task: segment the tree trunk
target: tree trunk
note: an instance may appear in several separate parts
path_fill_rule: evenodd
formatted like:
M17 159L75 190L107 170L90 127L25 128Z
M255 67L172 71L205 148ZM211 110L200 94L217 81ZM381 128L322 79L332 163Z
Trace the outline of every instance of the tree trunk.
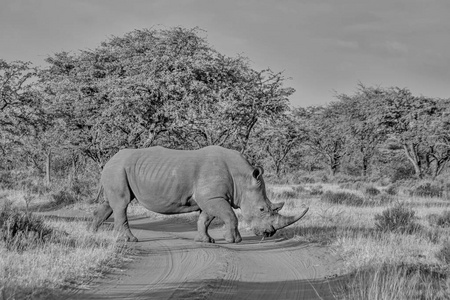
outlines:
M72 153L72 164L71 171L69 175L70 181L71 182L75 181L77 178L77 164L79 161L79 159L77 155L78 154Z
M337 171L337 166L335 165L330 165L330 174L334 177L336 175Z
M241 144L242 142L241 149L241 154L243 154L246 152L248 144L249 139L252 131L258 119L256 116L253 116L251 120L249 125L247 126L245 134L243 139L241 139Z
M277 161L279 162L275 162L275 169L277 177L278 178L282 177L281 176L281 162Z
M403 148L408 159L413 165L414 169L415 169L415 173L418 178L422 178L423 175L422 172L420 164L420 160L418 152L418 145L412 144L403 144Z
M368 159L365 157L363 157L362 162L362 176L365 177L367 176L368 163Z
M51 151L49 150L46 154L46 163L45 170L46 172L45 181L47 185L50 185L51 181L51 173L50 175L51 169Z
M433 178L436 178L444 169L449 159L447 157L446 159L442 159L440 160L436 159L435 161L435 165L433 171Z
M340 163L340 156L336 153L332 153L329 157L329 161L330 173L333 177L337 174Z

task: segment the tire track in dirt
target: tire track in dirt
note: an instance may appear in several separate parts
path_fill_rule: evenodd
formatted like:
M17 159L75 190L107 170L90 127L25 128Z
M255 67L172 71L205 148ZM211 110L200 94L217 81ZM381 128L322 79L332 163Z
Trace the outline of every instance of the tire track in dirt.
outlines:
M196 231L196 225L185 223L171 223L167 221L150 221L148 218L130 221L132 230L140 241L132 246L140 253L137 259L130 263L125 270L110 275L106 278L96 281L90 290L72 291L57 299L216 299L220 300L235 299L334 299L330 288L339 284L341 279L328 280L324 278L333 274L339 266L339 260L329 252L327 248L293 241L274 238L263 240L244 234L241 244L226 244L222 237L224 233L220 227L210 230L211 236L216 239L216 244L197 243L193 241Z

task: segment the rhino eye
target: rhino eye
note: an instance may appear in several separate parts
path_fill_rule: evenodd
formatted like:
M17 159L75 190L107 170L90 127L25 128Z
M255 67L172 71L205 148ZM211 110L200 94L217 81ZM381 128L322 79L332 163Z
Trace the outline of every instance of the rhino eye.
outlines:
M260 211L264 211L264 207L260 207Z

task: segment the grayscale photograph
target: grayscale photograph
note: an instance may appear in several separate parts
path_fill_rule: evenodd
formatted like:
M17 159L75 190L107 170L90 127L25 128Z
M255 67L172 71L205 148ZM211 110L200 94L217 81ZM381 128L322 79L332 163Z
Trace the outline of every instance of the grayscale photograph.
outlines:
M69 300L99 299L314 300L450 300L450 1L446 0L278 0L0 0L0 300L30 299Z

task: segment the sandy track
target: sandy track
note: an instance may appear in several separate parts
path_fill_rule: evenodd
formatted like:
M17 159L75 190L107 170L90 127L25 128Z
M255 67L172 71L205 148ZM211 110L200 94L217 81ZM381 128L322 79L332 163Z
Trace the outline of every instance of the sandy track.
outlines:
M223 239L222 228L210 229L211 236L216 239L216 244L206 244L193 242L197 226L186 223L170 223L166 221L150 221L146 218L131 221L130 225L139 242L133 245L140 254L121 274L112 274L106 278L93 283L93 287L88 290L79 290L57 297L61 299L259 299L334 299L330 289L341 284L341 278L325 279L335 272L339 265L339 259L331 254L327 248L304 243L274 238L264 240L244 234L242 243L236 244L227 244Z

